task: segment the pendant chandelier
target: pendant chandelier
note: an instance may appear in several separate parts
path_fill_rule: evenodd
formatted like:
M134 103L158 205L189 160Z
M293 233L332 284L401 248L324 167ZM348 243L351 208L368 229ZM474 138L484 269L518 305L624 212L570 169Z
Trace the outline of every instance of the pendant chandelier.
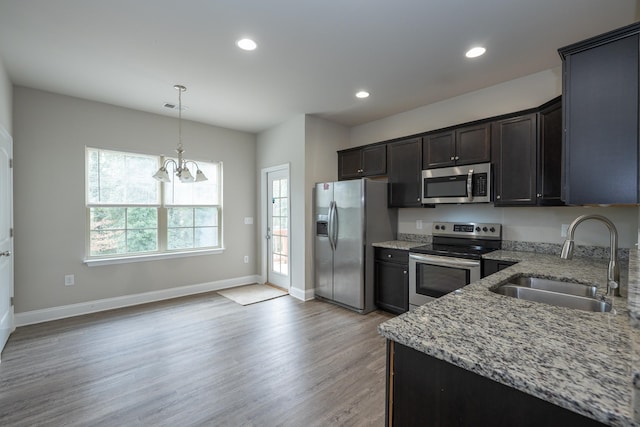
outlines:
M174 87L178 92L178 145L176 151L178 154L178 158L177 162L173 159L166 159L163 164L153 176L156 180L167 183L171 182L171 181L168 171L169 167L171 166L175 175L181 182L186 183L206 181L207 179L203 172L199 168L195 161L183 159L184 148L183 148L181 131L182 129L182 107L181 98L182 92L186 91L186 87L181 85L175 85ZM195 179L188 168L188 164L192 164L196 170Z

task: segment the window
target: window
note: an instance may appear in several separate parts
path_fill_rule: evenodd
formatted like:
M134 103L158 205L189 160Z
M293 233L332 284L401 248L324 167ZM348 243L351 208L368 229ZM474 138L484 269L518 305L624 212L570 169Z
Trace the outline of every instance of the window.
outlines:
M122 257L146 254L178 252L221 248L221 163L197 163L209 180L196 183L182 183L175 178L171 183L162 184L151 178L165 158L155 156L86 148L86 205L88 217L87 250L88 258Z

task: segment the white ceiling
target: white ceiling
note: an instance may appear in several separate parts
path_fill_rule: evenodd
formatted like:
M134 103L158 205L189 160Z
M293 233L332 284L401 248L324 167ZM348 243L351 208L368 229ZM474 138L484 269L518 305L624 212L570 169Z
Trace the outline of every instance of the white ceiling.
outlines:
M174 84L186 85L184 118L239 130L260 132L301 113L314 114L345 125L353 126L560 65L557 48L636 21L638 14L638 0L265 0L0 0L0 54L12 83L174 117L177 113L162 106L165 102L178 102ZM245 35L255 39L259 48L253 52L240 51L234 42ZM467 60L463 53L474 44L486 45L488 53L476 60ZM360 89L371 91L371 97L361 101L353 96Z

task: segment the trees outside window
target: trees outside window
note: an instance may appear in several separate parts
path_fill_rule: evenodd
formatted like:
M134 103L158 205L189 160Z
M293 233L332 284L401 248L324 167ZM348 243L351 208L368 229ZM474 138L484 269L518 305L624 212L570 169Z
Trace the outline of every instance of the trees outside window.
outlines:
M207 177L207 181L192 183L182 183L176 179L169 183L159 183L151 177L165 158L155 156L90 148L86 148L86 204L88 220L87 256L96 258L206 249L221 248L221 163L198 162L199 167Z

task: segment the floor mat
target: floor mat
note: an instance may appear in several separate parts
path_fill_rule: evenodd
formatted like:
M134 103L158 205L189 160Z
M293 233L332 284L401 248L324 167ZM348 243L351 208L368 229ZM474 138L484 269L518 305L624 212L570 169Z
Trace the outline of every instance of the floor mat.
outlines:
M280 297L288 294L288 292L276 287L265 284L254 284L218 291L217 293L241 305L248 305Z

